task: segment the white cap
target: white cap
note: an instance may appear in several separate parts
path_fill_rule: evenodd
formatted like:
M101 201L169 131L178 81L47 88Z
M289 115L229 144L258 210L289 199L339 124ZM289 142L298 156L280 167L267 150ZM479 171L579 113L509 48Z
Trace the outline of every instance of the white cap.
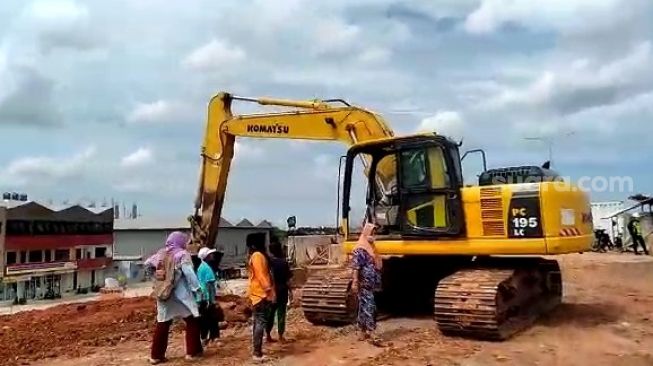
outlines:
M214 249L206 247L202 247L198 252L198 257L203 260L210 254L216 252L216 249Z

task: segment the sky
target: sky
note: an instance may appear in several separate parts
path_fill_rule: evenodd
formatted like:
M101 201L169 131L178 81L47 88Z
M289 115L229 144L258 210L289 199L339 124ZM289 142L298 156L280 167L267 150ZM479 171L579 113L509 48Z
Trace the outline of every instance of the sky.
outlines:
M220 90L243 96L268 96L293 99L340 98L382 114L398 135L430 130L463 141L462 150L484 148L490 167L544 163L548 158L551 141L554 169L571 179L625 177L633 184L605 189L602 182L592 185L591 200L621 200L636 192L653 193L652 146L647 137L653 135L653 5L650 0L377 0L285 1L241 0L135 1L7 0L0 1L0 134L0 190L24 192L37 201L120 201L129 206L135 201L144 217L184 217L191 213L199 174L200 152L208 100ZM238 139L223 216L230 221L267 219L281 226L289 215L297 215L299 225L334 225L336 214L339 158L347 149L339 143ZM472 179L480 168L478 157L471 157L462 164L467 178Z

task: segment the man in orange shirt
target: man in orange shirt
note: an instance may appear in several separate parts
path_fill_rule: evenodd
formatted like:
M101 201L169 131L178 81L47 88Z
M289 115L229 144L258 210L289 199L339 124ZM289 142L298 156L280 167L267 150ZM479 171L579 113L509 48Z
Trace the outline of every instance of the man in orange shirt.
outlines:
M249 298L253 307L253 358L256 362L265 360L262 351L262 344L268 316L271 306L275 301L275 293L265 246L266 237L266 233L255 233L247 235L246 244L250 255L248 264L249 286L248 290Z

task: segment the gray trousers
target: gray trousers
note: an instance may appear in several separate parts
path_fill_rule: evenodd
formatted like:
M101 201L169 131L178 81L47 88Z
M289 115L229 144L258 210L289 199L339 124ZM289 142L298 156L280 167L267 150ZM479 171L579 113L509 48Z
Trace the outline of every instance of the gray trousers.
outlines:
M261 357L263 355L262 350L262 346L264 334L267 327L267 321L271 303L267 300L263 300L253 306L253 355L257 357Z

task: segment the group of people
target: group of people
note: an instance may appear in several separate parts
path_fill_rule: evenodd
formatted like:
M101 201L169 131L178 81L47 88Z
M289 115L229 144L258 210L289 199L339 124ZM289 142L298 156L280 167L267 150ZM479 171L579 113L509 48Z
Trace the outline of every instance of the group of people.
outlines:
M154 365L165 362L170 329L173 321L177 319L183 319L186 325L185 334L185 343L186 359L192 361L201 357L206 346L220 337L219 323L221 312L216 302L219 258L215 249L203 248L193 257L187 249L190 236L177 230L169 235L163 248L145 261L145 268L154 276L154 288L153 295L156 299L157 320L151 347L150 363ZM283 254L281 243L273 236L267 253L266 248L266 234L250 234L247 238L247 246L250 254L248 263L249 275L248 295L252 304L254 321L253 332L253 356L255 360L265 360L262 351L263 336L267 335L267 342L277 342L272 336L275 316L277 320L277 330L279 341L284 341L287 302L292 300L290 281L292 274Z
M194 258L187 249L190 236L177 230L169 235L164 247L146 261L145 266L154 277L154 294L157 310L157 321L151 347L150 363L154 365L165 362L170 328L174 319L182 319L186 322L185 339L186 360L195 360L201 357L206 346L220 337L219 320L220 310L216 303L217 279L219 260L214 249L202 248ZM278 342L272 336L275 318L277 322L278 341L284 342L287 303L292 302L292 290L290 284L292 273L283 253L282 244L273 235L266 251L266 233L255 233L247 236L246 243L249 252L248 265L248 294L252 307L253 324L252 331L252 354L254 361L264 361L263 342ZM376 324L376 306L373 294L380 288L382 261L374 244L375 224L367 223L364 227L352 254L351 267L353 273L352 289L358 296L358 316L357 321L362 340L369 341L379 346L382 342L375 336Z

